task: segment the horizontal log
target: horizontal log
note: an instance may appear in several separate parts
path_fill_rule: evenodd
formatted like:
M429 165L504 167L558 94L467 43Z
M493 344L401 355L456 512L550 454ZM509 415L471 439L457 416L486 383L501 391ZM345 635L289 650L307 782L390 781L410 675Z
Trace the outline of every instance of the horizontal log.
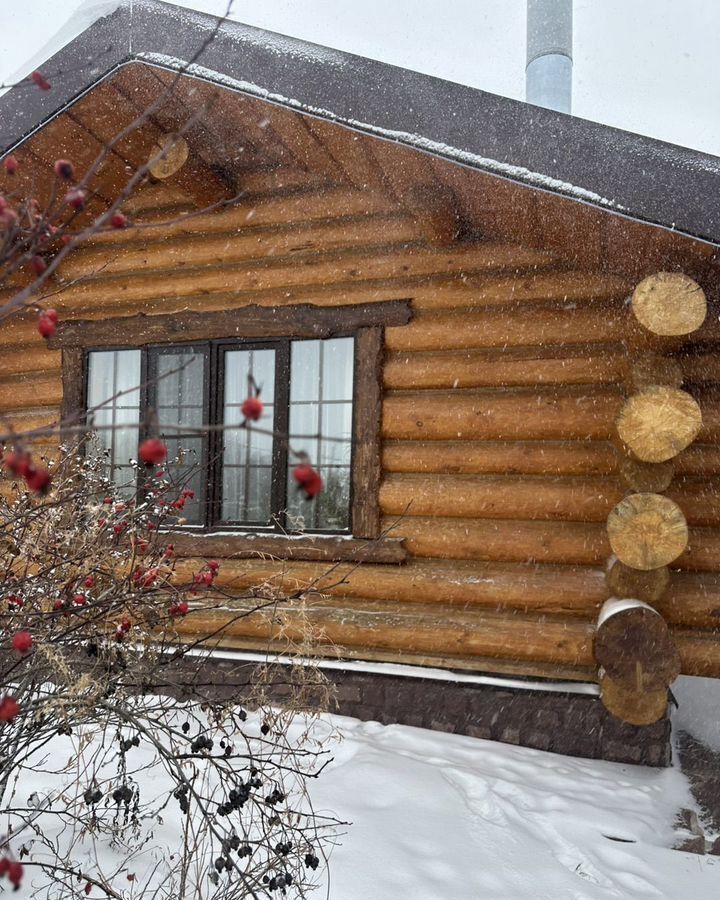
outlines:
M324 187L319 190L313 188L309 190L301 189L281 190L267 197L265 189L261 188L228 208L196 215L187 215L171 221L167 221L167 213L160 211L160 220L153 224L145 223L139 230L147 240L168 240L176 237L237 231L247 226L272 225L321 219L326 219L330 210L335 217L356 215L360 216L392 211L392 204L382 196L343 187ZM92 245L122 245L127 238L126 233L110 231L92 236Z
M414 309L421 310L461 306L464 312L476 302L484 302L485 293L492 295L491 285L495 277L488 274L450 273L428 276L399 273L392 277L356 282L330 281L326 284L284 286L280 288L237 290L221 289L205 290L198 280L187 279L171 294L164 288L150 283L147 290L131 297L123 296L121 292L111 293L100 306L91 292L77 296L69 286L50 300L64 318L94 318L139 314L166 314L180 311L234 309L250 305L276 306L307 302L317 306L336 306L351 303L375 302L412 297ZM27 343L40 346L34 316L13 317L0 325L0 343ZM0 299L9 298L10 294L0 292Z
M190 312L169 315L128 317L122 324L122 338L129 346L139 346L166 341L201 341L224 338L229 336L260 339L286 337L324 338L337 334L346 334L360 328L384 324L397 324L409 321L413 313L409 301L394 300L379 304L362 304L317 309L308 305L296 305L274 308L258 306L245 307L241 310L222 310L204 313ZM47 340L50 347L72 348L118 346L118 321L111 319L91 321L75 320L61 321L54 336Z
M720 531L712 528L695 527L690 529L688 546L680 558L673 563L673 567L689 571L697 571L720 572Z
M392 351L421 351L524 346L559 346L567 344L597 344L622 341L626 331L627 321L624 309L611 304L599 304L590 308L581 308L570 311L557 307L543 309L518 307L511 312L500 310L486 310L464 314L452 313L418 315L412 325L402 329L388 329L386 336L387 348Z
M678 388L682 385L684 378L683 370L679 362L675 358L653 354L644 354L634 359L629 367L628 383L632 391L641 391L649 387L663 386Z
M77 278L99 272L103 277L136 271L205 266L219 266L232 262L314 252L320 253L345 247L355 249L364 244L375 245L380 234L387 245L416 242L423 237L421 230L409 215L396 213L382 215L336 218L305 223L292 222L286 225L262 226L250 224L239 230L235 228L226 232L195 233L171 240L147 238L145 229L126 229L123 243L93 245L87 244L74 251L61 266L60 273L64 278Z
M36 347L26 348L21 352L3 351L0 355L0 377L15 375L31 375L35 373L46 373L52 371L59 371L61 360L59 352L47 349L41 341Z
M383 414L383 435L385 439L436 440L573 440L607 440L613 435L615 417L622 402L620 394L609 390L588 390L521 390L432 393L399 393L386 396Z
M504 244L487 244L459 246L452 250L435 250L423 245L405 243L322 253L313 251L238 262L220 262L215 266L201 265L180 270L175 267L163 269L141 269L108 277L101 273L67 288L64 301L92 298L96 304L131 301L212 291L254 291L305 285L320 285L339 282L349 283L411 275L422 276L550 265L552 261L539 252Z
M618 470L621 483L629 490L633 492L651 492L655 493L665 491L673 480L674 474L674 466L672 461L653 463L645 463L620 453L618 463Z
M660 598L654 601L653 605L670 625L685 626L709 629L717 629L720 625L720 591L718 573L673 572L667 589Z
M453 559L472 559L493 561L536 562L597 566L602 565L611 553L604 525L597 523L555 522L539 522L512 520L490 520L406 517L393 528L392 535L405 538L407 548L412 555L423 557L439 557ZM388 519L382 522L386 529L394 524L394 520Z
M32 442L41 445L47 445L56 446L58 442L58 435L57 431L47 434L32 436L35 431L48 429L52 429L59 422L59 412L57 408L16 412L3 410L3 419L0 423L0 440L11 441L13 434L19 436L31 436Z
M720 445L720 401L698 397L701 407L703 422L702 427L696 440L701 443Z
M610 352L594 357L574 355L573 350L567 349L564 356L549 357L540 353L498 351L490 353L479 351L452 351L421 353L396 353L388 355L384 370L384 382L387 389L418 389L469 388L492 386L510 386L542 384L615 384L622 380L625 368L625 357L618 352Z
M701 478L681 477L676 479L666 493L669 498L678 504L690 525L707 526L720 526L720 495L716 478L708 477Z
M555 681L570 681L591 682L596 679L597 673L596 667L584 666L568 666L558 663L554 664L500 659L488 657L455 655L438 655L403 651L381 650L365 647L336 647L319 641L307 649L308 656L336 661L352 660L396 663L431 668L448 669L495 675L519 676L525 678L546 678ZM268 654L292 651L287 641L260 639L238 635L227 637L219 636L206 645L212 648ZM193 639L193 630L182 636L185 641Z
M321 593L334 597L358 600L384 600L396 603L436 603L465 608L514 609L544 615L572 616L592 621L608 595L603 569L582 566L410 558L406 565L399 567L366 563L358 567L340 563L331 569L325 564L305 562L287 562L280 565L269 560L246 560L222 559L217 584L229 593L243 593L264 584L277 590L294 591L307 589L310 595ZM662 598L654 600L656 607L671 625L709 628L716 626L720 607L716 574L673 571L670 588ZM205 563L203 558L178 559L177 578L189 582Z
M496 563L472 561L410 559L403 567L373 565L368 563L358 567L341 564L331 569L326 565L294 562L280 566L269 561L228 559L222 561L217 582L223 589L232 592L246 591L265 583L285 591L307 590L313 593L326 593L334 597L349 597L391 601L402 604L407 602L442 603L453 606L514 609L592 618L606 596L602 570L573 566L538 566L504 562ZM189 582L205 561L198 559L178 560L178 577Z
M701 476L706 475L720 475L720 446L714 446L700 443L696 442L685 450L674 459L675 470L677 475ZM706 417L708 412L706 409Z
M615 479L597 478L489 477L453 475L390 475L385 479L380 492L381 509L387 515L428 516L532 520L562 520L584 522L604 522L612 508L622 499L624 492Z
M232 619L232 613L226 613L226 636L240 635L267 639L282 634L292 640L303 640L309 629L322 629L323 640L344 647L363 647L417 653L489 656L500 659L524 660L571 665L590 665L591 659L592 625L575 620L549 619L530 615L444 610L438 607L409 606L398 609L394 604L375 604L370 608L306 604L295 611L282 606L273 608L271 615L255 614ZM199 633L217 626L221 614L203 616L199 611L188 617L181 625Z
M483 441L479 442L463 441L386 441L383 452L383 465L386 472L453 474L471 474L584 475L612 475L617 467L616 454L611 444L602 442L587 442L519 441L503 442ZM705 464L705 460L695 460L688 463L696 468ZM718 472L720 472L720 449L717 455Z
M407 550L414 556L520 562L543 562L576 565L603 566L612 553L604 525L599 523L544 522L407 517L398 524L395 519L383 519L383 528L392 528L392 537L405 537ZM720 572L720 529L694 527L690 529L690 541L684 553L673 563L673 567L685 571Z
M680 655L681 660L682 674L709 677L720 677L720 643L717 638L717 630L702 632L684 628L671 628L670 633Z
M62 400L62 383L59 369L55 374L48 374L44 372L27 374L19 376L0 378L0 409L9 409L20 410L37 408L38 403L50 406L59 406Z
M682 369L685 381L690 384L720 383L720 355L716 350L712 352L705 352L679 355L678 361Z
M307 535L290 536L254 534L241 536L221 534L193 535L172 531L168 536L177 555L241 559L256 558L274 558L280 560L335 561L368 562L390 564L399 564L407 561L407 553L400 540L385 538L374 540L365 540L342 537Z

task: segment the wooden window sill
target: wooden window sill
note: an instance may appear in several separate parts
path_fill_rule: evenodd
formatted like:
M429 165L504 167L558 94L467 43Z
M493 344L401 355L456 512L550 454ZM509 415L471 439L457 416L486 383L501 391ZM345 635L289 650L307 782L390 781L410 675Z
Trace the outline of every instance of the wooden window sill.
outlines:
M383 537L376 539L362 539L329 535L305 535L293 537L283 535L222 533L196 534L168 532L168 542L172 544L178 557L201 556L207 558L257 559L262 558L285 560L323 562L346 562L390 564L402 564L409 558L403 539Z

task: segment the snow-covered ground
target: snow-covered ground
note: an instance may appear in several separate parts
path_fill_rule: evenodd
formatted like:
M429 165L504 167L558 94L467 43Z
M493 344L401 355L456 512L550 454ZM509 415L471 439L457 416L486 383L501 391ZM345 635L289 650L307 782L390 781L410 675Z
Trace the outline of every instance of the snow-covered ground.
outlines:
M692 855L670 849L679 840L672 823L680 807L695 807L685 778L678 767L662 770L578 759L461 736L325 715L316 726L316 736L325 738L335 760L310 787L316 813L331 813L349 823L330 852L329 882L320 886L315 896L332 900L604 900L611 898L665 898L671 900L715 900L720 897L720 857ZM702 696L711 694L701 682L683 683L682 693L696 702L683 704L687 718L704 719ZM177 851L181 816L165 814L165 843ZM30 775L31 788L41 793L54 787L46 772ZM72 755L72 739L65 736L52 745L55 759ZM45 897L31 886L38 873L29 873L18 897ZM159 773L139 775L154 792L163 793ZM83 838L71 850L74 859L91 858ZM132 760L142 769L147 751L141 746ZM146 865L156 866L163 852L149 853ZM141 883L142 855L132 863Z
M701 857L669 849L677 839L671 826L677 809L694 806L685 778L678 768L663 770L578 759L461 736L441 734L413 728L337 719L344 739L335 752L336 761L312 790L318 808L333 808L354 823L331 857L330 900L514 900L594 900L600 898L666 898L670 900L717 900L720 896L720 857Z

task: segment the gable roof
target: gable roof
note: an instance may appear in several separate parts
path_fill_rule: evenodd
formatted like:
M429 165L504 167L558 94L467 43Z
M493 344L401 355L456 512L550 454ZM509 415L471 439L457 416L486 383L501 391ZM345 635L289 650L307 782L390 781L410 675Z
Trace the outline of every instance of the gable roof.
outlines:
M516 182L603 208L613 212L720 245L720 158L541 108L401 68L178 7L158 0L121 0L118 8L100 17L41 67L55 80L52 91L29 90L26 84L18 85L0 98L0 146L6 153L109 74L131 61L143 61L170 69L182 69L208 35L218 30L189 73L208 81L371 134Z

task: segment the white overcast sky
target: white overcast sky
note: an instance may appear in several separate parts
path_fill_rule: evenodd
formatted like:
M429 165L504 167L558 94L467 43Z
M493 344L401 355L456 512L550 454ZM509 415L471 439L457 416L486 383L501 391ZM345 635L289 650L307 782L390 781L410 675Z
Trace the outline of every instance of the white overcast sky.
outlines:
M720 157L720 77L717 70L720 47L720 0L574 0L573 114L711 153ZM234 0L233 19L519 99L524 97L525 26L526 0ZM39 65L38 53L77 11L99 0L0 0L3 10L0 38L0 81L16 75L28 61ZM180 5L215 13L224 13L228 0L181 0Z

